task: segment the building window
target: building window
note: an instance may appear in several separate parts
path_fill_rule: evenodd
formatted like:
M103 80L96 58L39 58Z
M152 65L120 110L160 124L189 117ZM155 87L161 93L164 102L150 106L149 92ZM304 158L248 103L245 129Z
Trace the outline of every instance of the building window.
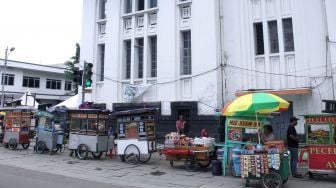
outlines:
M182 60L181 73L183 75L190 75L192 71L191 70L191 31L185 31L183 32L182 33L182 49L181 62Z
M71 91L72 89L72 82L68 81L65 81L65 86L64 90L67 91Z
M141 16L137 17L137 27L143 27L144 25L144 16Z
M15 75L13 74L3 74L2 72L2 79L1 84L4 85L9 85L13 86L14 84L14 79Z
M149 17L149 24L152 25L156 25L157 23L157 15L155 12L154 14L150 14Z
M102 35L106 34L106 23L103 23L99 24L99 33Z
M127 14L132 12L132 0L125 0L125 13Z
M278 36L277 21L269 21L268 24L269 36L270 52L271 53L279 53L279 45Z
M254 23L254 33L255 43L256 55L263 55L264 53L264 43L263 26L261 22L259 23Z
M132 29L132 18L129 18L125 19L125 29L128 30Z
M283 28L284 44L285 52L289 52L294 51L294 42L293 31L292 20L291 18L287 18L282 20Z
M145 1L144 3L145 0L137 0L137 11L141 11L144 10Z
M131 73L131 40L127 40L129 41L125 41L125 66L126 64L125 71L125 79L130 79Z
M157 37L155 36L151 37L150 38L150 44L151 64L150 68L151 66L150 76L153 77L157 77Z
M47 79L46 84L46 88L49 89L53 89L57 90L55 89L60 90L61 88L61 80Z
M104 69L105 53L105 44L99 44L98 47L98 55L99 61L98 64L99 62L98 66L99 72L98 79L99 77L98 81L104 81Z
M106 4L107 0L100 0L99 3L99 19L106 19Z
M189 19L191 15L191 10L190 6L184 6L186 7L182 7L181 10L181 15L182 19Z
M23 87L35 88L39 88L40 84L40 78L36 77L33 77L23 76Z
M143 54L144 44L144 39L142 38L136 40L136 46L135 46L137 50L136 49L137 53L137 62L138 62L137 66L138 74L137 78L143 78L143 58L144 52Z
M157 7L157 0L150 0L149 4L150 2L149 7L149 8L153 8Z

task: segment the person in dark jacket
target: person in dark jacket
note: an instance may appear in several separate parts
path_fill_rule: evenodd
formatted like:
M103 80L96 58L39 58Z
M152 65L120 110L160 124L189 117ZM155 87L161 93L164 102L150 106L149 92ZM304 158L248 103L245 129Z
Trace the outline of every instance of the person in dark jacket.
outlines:
M298 118L294 117L293 116L290 120L290 122L289 126L287 130L287 143L288 149L290 152L290 164L292 175L293 177L298 178L302 178L302 175L297 173L298 152L299 145L299 141L297 133L295 127L297 124L297 122Z

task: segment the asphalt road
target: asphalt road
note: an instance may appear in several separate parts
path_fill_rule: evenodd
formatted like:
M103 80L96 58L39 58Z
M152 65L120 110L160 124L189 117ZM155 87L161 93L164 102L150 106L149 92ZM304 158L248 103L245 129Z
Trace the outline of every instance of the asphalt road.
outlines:
M57 175L22 169L21 168L5 166L0 164L0 188L21 188L19 187L26 188L93 188L91 187L100 188L122 188L124 187L110 185L102 183L95 182L84 180L66 177L65 176Z

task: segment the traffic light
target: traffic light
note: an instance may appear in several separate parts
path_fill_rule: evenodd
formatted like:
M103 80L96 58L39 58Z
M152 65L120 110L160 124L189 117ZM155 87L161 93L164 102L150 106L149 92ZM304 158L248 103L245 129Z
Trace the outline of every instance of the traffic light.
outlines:
M85 61L84 66L84 81L83 85L86 89L87 88L91 87L92 83L92 77L93 73L92 70L93 64L91 63L86 63Z
M73 80L73 82L77 85L82 85L82 77L83 71L81 70L78 69L80 68L75 68L73 71L73 76L72 74Z

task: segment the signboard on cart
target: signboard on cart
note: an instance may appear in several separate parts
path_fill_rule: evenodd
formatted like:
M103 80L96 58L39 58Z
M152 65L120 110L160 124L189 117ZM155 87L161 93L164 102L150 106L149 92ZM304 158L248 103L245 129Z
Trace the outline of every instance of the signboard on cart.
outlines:
M319 170L326 171L331 171L336 172L336 145L310 145L308 146L309 158L309 169L319 171Z
M261 123L260 121L250 120L233 119L230 119L229 122L229 127L235 127L246 128L255 129L260 127Z

